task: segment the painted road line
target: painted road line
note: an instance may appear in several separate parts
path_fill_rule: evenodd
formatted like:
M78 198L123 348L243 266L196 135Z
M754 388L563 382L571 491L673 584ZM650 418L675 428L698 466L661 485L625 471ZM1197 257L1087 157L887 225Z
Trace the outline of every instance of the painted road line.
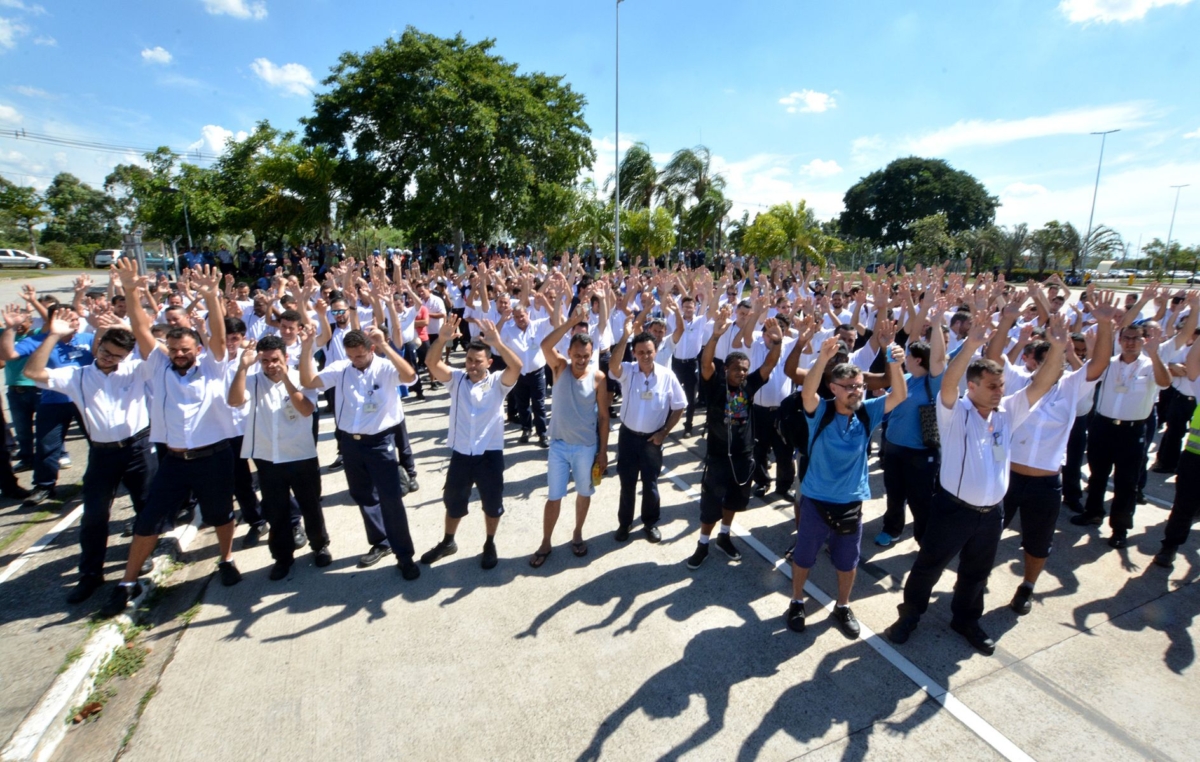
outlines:
M83 508L80 504L19 556L7 565L0 575L0 583L7 581L29 562L32 557L43 550L53 542L61 532L65 531L81 517L83 512Z

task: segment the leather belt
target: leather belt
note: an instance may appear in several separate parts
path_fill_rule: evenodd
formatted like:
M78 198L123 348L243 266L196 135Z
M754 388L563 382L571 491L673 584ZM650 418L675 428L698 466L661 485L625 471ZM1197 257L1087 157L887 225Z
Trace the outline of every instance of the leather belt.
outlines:
M116 442L91 442L92 449L107 450L121 449L131 445L137 441L149 437L149 428L146 428L131 436Z
M338 434L356 441L362 442L368 444L376 444L382 442L391 431L374 434L353 434L338 429Z
M229 440L224 440L208 447L189 449L182 449L166 448L166 454L167 456L187 461L209 457L230 447Z
M1097 417L1107 422L1119 427L1133 427L1145 425L1147 419L1135 420L1128 420L1114 419L1097 413Z
M39 391L39 388L33 385L14 385L6 387L10 393L26 393Z
M1002 505L999 503L987 506L978 506L962 500L948 491L943 487L941 487L942 491L949 500L956 505L963 507L982 514L988 513Z

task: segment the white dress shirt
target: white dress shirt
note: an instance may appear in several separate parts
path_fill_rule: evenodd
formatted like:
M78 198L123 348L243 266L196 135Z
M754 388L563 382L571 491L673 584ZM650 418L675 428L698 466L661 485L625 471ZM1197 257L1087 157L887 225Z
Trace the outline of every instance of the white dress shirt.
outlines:
M151 441L176 449L197 449L211 446L236 435L226 398L226 363L215 359L210 352L203 352L190 369L181 376L173 367L165 352L155 350L140 367L150 390Z
M1177 364L1186 364L1186 359L1191 347L1187 345L1176 349L1172 343L1169 349L1160 349L1161 358L1164 363ZM1172 377L1172 384L1180 394L1190 397L1196 397L1198 382L1191 381L1186 376Z
M428 299L424 300L423 304L427 309L431 315L428 320L427 331L430 337L436 336L440 331L444 318L434 318L431 314L446 314L447 310L444 301L436 295L431 293Z
M454 452L469 456L480 455L487 451L503 450L505 417L503 411L504 400L515 386L504 386L501 380L503 371L493 371L478 383L472 383L463 370L452 370L448 388L450 398L449 427L446 442Z
M947 408L939 399L935 406L941 443L940 483L950 494L971 505L981 507L999 504L1007 492L1011 462L1013 432L1031 413L1026 390L1002 398L999 410L994 410L986 420L967 397L961 397L952 408Z
M403 420L403 408L397 387L400 383L399 374L391 362L384 358L374 356L365 370L360 371L348 360L338 361L327 365L318 375L326 388L336 389L335 400L335 421L338 429L349 434L373 435L382 433L399 425ZM308 428L311 439L311 421Z
M687 403L683 387L673 373L656 365L654 371L648 376L640 371L638 364L622 362L618 366L620 375L609 374L622 386L622 400L620 418L623 425L638 433L649 434L656 432L665 425L670 411L686 409Z
M508 320L500 331L503 342L522 360L521 374L526 374L541 370L546 363L540 344L548 332L549 321L530 319L524 331L517 327L514 321Z
M1119 355L1114 356L1100 382L1101 388L1096 407L1097 414L1119 421L1139 421L1148 418L1158 395L1159 388L1154 377L1153 364L1149 357L1141 354L1131 363L1124 363Z
M675 357L682 360L687 359L697 359L702 351L705 341L705 336L709 321L707 316L697 314L690 322L685 320L683 332L675 349ZM672 314L667 318L668 335L673 335L677 324L676 314Z
M1067 444L1075 421L1077 408L1081 399L1090 399L1097 381L1088 382L1086 366L1079 370L1067 371L1049 392L1041 399L1028 418L1016 428L1013 436L1012 463L1049 471L1057 470L1065 464Z
M120 442L133 436L149 426L148 399L145 392L145 377L141 368L143 361L130 358L122 362L110 374L105 374L93 365L61 367L47 370L49 377L46 382L37 382L37 387L63 393L73 402L82 415L89 440L93 442L106 443Z
M758 390L753 399L753 404L765 407L778 407L786 397L794 391L795 387L794 383L784 371L785 359L798 339L784 336L779 359L772 371L765 385ZM750 358L750 371L755 374L762 367L770 350L760 336L751 347Z
M273 463L285 463L317 458L316 444L313 440L311 418L300 414L293 405L284 382L272 383L261 371L247 376L245 386L245 403L241 408L245 421L245 432L240 457L261 459ZM317 391L300 388L298 371L290 369L286 371L294 386L301 390L305 398L316 405Z

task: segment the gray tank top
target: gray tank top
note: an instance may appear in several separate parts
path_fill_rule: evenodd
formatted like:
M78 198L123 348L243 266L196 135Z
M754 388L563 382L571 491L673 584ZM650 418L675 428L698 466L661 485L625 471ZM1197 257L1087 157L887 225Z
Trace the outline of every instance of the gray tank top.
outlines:
M549 428L549 437L575 445L593 446L598 444L596 390L593 375L590 371L581 379L575 378L568 366L553 385L552 398L552 412Z

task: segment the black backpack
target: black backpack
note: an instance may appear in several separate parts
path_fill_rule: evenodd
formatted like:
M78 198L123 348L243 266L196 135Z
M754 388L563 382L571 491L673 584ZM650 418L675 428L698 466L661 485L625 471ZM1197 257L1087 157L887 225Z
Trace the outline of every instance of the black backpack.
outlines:
M801 390L797 390L787 396L781 403L776 420L776 429L783 441L802 455L808 455L809 439L808 435L809 427L808 418L804 409ZM826 407L817 427L814 441L833 420L837 413L834 400L828 400ZM860 407L854 412L866 430L870 431L870 419L865 407Z

